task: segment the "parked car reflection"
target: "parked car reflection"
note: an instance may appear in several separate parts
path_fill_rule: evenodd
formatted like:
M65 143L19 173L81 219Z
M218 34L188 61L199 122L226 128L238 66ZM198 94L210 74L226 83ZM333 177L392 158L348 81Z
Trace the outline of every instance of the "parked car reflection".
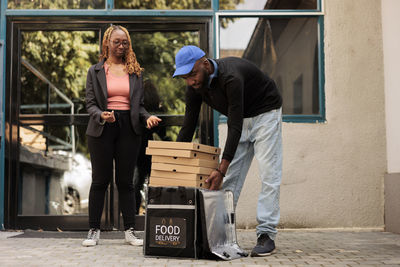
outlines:
M63 176L64 201L63 206L63 214L68 215L84 213L88 213L88 203L89 193L91 182L91 163L89 159L82 154L76 153L72 158L71 169L65 172Z

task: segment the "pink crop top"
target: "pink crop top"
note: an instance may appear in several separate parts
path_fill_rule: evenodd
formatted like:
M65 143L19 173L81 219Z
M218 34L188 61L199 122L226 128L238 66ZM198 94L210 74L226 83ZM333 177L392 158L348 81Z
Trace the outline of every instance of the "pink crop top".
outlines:
M106 64L104 64L106 74L107 88L108 97L107 102L108 102L107 107L110 110L130 110L130 97L129 78L129 74L127 74L122 76L118 76L114 75L108 70L109 66Z

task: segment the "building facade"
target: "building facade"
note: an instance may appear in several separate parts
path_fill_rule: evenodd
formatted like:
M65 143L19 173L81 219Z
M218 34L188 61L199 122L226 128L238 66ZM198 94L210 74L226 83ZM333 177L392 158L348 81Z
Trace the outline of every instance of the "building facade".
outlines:
M249 0L161 1L98 0L94 1L38 1L8 0L1 3L0 53L1 89L0 220L4 228L84 229L87 223L87 196L91 173L84 132L87 120L84 104L84 85L88 67L96 62L104 31L110 24L120 24L126 27L131 35L133 49L145 70L144 75L148 110L163 117L165 125L150 137L162 140L175 140L184 113L183 82L172 78L175 54L182 45L193 44L200 46L211 57L239 56L252 61L275 80L283 97L283 137L284 157L280 204L282 228L350 228L383 229L400 232L398 203L400 182L399 125L397 104L399 81L396 74L399 65L398 32L400 22L392 12L400 7L396 0L275 0L253 1ZM253 162L237 207L237 228L255 228L257 192L260 187L257 162ZM227 129L225 117L204 105L195 141L224 147ZM108 193L103 220L104 228L121 227L117 198L112 185Z

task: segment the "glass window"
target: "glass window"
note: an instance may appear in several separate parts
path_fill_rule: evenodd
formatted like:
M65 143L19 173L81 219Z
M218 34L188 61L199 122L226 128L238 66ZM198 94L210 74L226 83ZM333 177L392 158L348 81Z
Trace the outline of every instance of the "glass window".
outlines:
M63 31L34 31L30 32L22 32L21 55L21 99L20 114L70 114L85 113L84 108L85 88L87 71L91 65L98 61L99 48L98 33L91 31L75 31L71 32Z
M286 10L290 9L297 10L304 10L317 9L317 0L219 0L220 10L264 10L275 9Z
M299 114L310 115L318 115L320 109L319 105L318 48L318 19L314 17L280 18L234 18L230 17L229 20L221 18L220 37L220 58L231 56L241 57L250 60L263 70L264 72L275 80L283 98L283 111L285 115ZM222 21L226 23L224 27Z
M19 200L18 215L64 215L87 214L88 210L88 199L91 180L91 165L86 147L86 138L85 134L86 126L59 126L37 125L24 125L19 127L19 138L20 142L19 155L19 167L20 173L19 180ZM72 145L75 145L76 151L72 153ZM75 142L71 142L71 138L74 134Z
M31 125L24 123L19 126L19 167L20 171L18 211L18 215L62 215L87 214L88 197L91 180L91 169L85 133L87 125L71 125L67 122L63 125L58 116L72 116L76 114L85 114L85 88L87 71L90 66L98 61L99 47L99 32L93 31L21 31L21 50L20 101L19 112L21 116L27 115L50 114L56 125L44 123Z
M144 69L143 75L144 85L144 102L146 110L153 114L183 115L185 111L185 89L186 85L183 79L172 79L175 61L175 55L180 48L185 45L199 45L199 32L195 31L172 31L170 32L151 32L143 33L131 32L132 47L136 55L139 62ZM164 140L175 140L179 131L179 127L172 127L163 132L158 133L160 138Z
M179 0L157 1L152 1L130 0L115 0L115 9L144 9L167 10L180 10L187 9L185 10L196 9L211 9L211 0L187 0L183 1Z
M8 0L8 9L105 9L105 0L75 0L73 1L57 0Z

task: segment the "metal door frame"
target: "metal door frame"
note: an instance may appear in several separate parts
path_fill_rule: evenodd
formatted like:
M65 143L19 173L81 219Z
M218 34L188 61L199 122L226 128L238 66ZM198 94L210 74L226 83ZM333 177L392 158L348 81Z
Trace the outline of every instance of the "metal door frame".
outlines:
M55 230L59 228L65 230L86 230L88 226L88 215L44 215L30 216L18 215L18 191L19 163L19 126L25 124L68 125L85 125L88 120L88 115L79 114L75 115L59 115L47 114L19 115L20 95L20 45L21 31L47 30L51 31L58 30L68 31L79 30L91 30L100 32L100 43L105 30L111 23L124 25L131 31L149 32L153 31L186 31L191 30L199 32L200 46L205 52L210 52L210 29L213 17L116 17L112 16L106 17L75 17L71 20L71 17L15 17L9 16L7 20L7 47L6 80L5 119L7 127L5 134L5 199L4 225L6 229L34 229ZM200 116L200 143L214 145L213 129L213 113L210 107L204 107ZM113 209L113 190L109 190L105 209L102 220L105 229L121 228L119 216L115 216ZM183 115L177 116L160 116L167 125L181 126L183 122ZM144 216L137 216L136 229L144 229Z

